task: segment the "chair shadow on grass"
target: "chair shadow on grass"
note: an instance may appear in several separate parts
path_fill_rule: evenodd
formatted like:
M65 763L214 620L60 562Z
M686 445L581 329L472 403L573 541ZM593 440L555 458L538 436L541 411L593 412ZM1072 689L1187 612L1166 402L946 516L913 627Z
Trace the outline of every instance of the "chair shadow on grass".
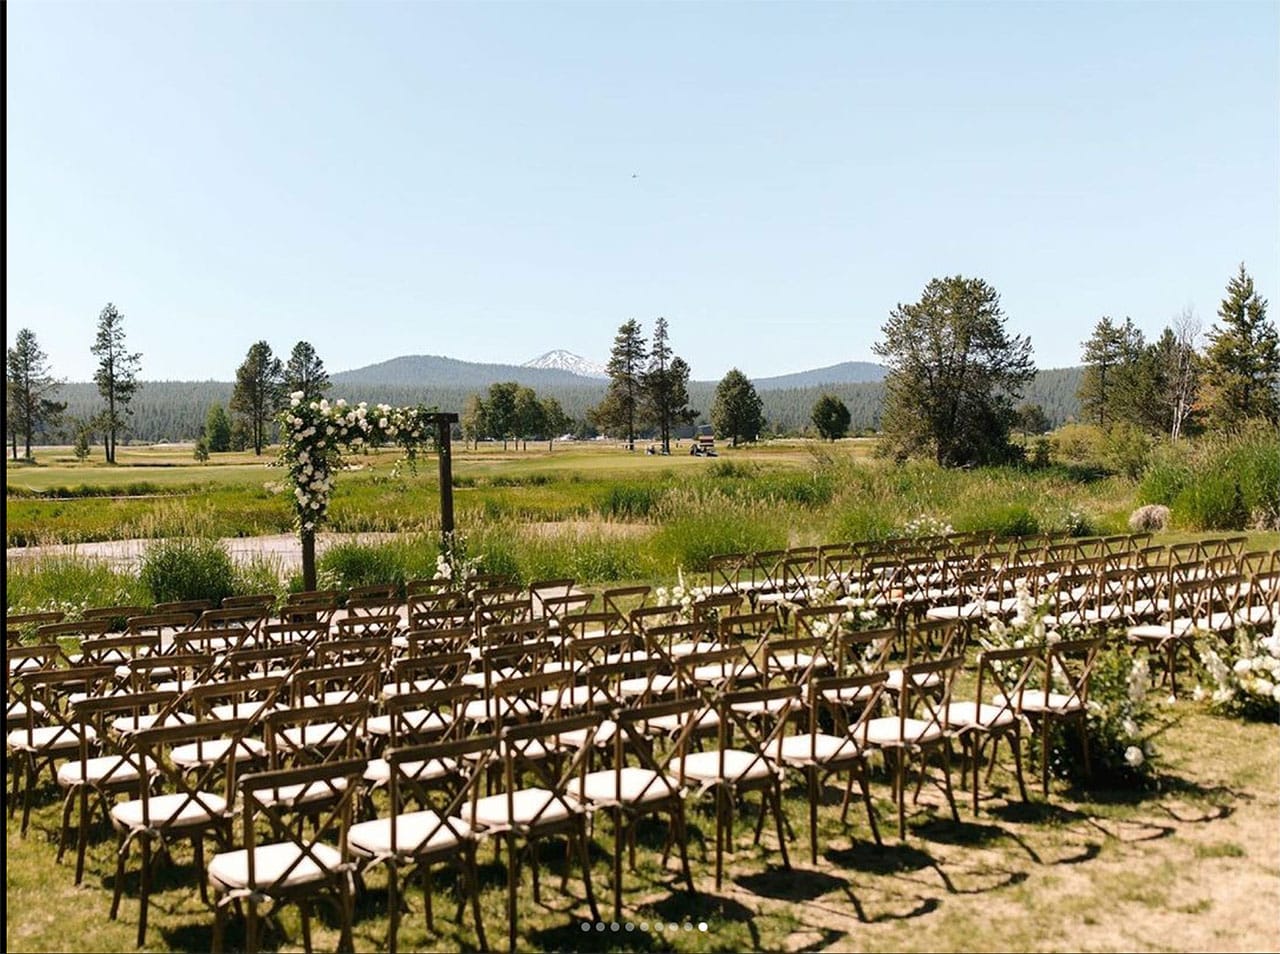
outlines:
M732 879L738 886L759 896L778 900L811 901L824 895L848 886L848 881L825 872L801 868L784 869L772 866L767 870L746 875L737 876Z

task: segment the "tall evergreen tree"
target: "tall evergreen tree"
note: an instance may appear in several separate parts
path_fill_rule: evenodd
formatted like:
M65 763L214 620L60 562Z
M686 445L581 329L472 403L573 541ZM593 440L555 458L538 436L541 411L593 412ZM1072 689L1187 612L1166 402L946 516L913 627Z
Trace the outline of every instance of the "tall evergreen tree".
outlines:
M105 456L108 463L115 463L118 434L126 428L125 417L131 413L129 406L140 384L136 378L140 368L141 353L131 353L126 350L123 317L111 302L100 312L95 343L90 350L100 361L94 376L100 395L106 400L107 406L100 414L97 420L104 433Z
M674 425L692 422L695 415L688 407L689 397L688 393L689 367L683 359L673 354L669 344L667 320L661 316L657 320L649 354L649 364L642 376L646 404L649 415L657 426L663 454L670 454L671 431Z
M731 446L736 447L740 441L755 441L764 425L762 402L753 384L738 368L732 368L717 385L711 411L711 419L717 433L730 436Z
M1082 416L1094 420L1101 428L1106 426L1114 398L1113 390L1115 369L1122 359L1124 341L1122 328L1116 325L1109 316L1103 316L1095 326L1090 338L1083 343L1083 361L1085 369L1077 395L1081 405Z
M320 399L331 386L330 380L323 363L310 343L305 341L299 341L294 346L284 370L284 393L289 394L301 391L306 402Z
M17 333L14 347L7 350L7 400L10 427L13 440L13 456L17 460L17 438L20 433L25 440L25 456L30 460L33 434L57 423L66 407L65 403L56 402L50 397L64 383L54 378L50 372L46 353L39 347L35 334L30 329L24 328Z
M260 456L266 441L266 427L283 403L283 368L279 359L275 357L268 342L260 340L251 346L245 360L237 370L235 384L230 403L230 409L242 419L255 453Z
M634 449L637 426L641 416L644 390L642 376L646 354L646 346L639 323L633 319L626 322L619 328L607 367L610 378L609 388L603 401L588 413L592 423L602 431L625 436L629 449Z
M1275 324L1267 319L1267 301L1255 290L1253 280L1241 262L1237 275L1231 278L1218 312L1219 323L1208 332L1209 343L1205 356L1206 380L1211 386L1209 405L1212 417L1218 424L1229 425L1249 418L1260 417L1274 423L1280 420L1280 397L1276 394L1280 383L1280 341Z
M1009 431L1015 416L1013 404L1035 373L1029 339L1008 335L997 291L982 280L956 276L929 281L918 303L896 306L882 330L883 339L872 349L886 360L889 370L881 426L885 449L899 458L928 449L943 466L996 462L1010 457Z

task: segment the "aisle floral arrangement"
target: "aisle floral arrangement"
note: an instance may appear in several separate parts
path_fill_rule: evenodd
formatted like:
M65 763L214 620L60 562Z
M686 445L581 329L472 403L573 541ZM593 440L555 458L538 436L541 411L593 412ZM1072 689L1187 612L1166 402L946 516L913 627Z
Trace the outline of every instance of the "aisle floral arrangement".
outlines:
M1269 636L1240 627L1229 640L1220 635L1206 635L1201 638L1199 649L1201 681L1193 693L1196 700L1207 699L1214 709L1225 714L1247 718L1274 721L1280 720L1280 618L1277 619Z

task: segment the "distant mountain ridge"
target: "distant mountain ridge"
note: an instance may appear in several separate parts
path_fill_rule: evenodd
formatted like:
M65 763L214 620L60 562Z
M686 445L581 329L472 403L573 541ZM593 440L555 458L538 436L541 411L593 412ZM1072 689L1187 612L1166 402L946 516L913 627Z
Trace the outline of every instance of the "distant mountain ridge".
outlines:
M434 355L408 355L329 375L334 385L389 387L401 386L485 388L494 383L511 380L533 388L551 385L597 387L608 377L603 367L563 349L555 349L520 365L476 363ZM886 369L872 362L848 361L825 367L770 377L754 378L753 382L759 391L879 382L885 377ZM691 381L715 386L716 381Z

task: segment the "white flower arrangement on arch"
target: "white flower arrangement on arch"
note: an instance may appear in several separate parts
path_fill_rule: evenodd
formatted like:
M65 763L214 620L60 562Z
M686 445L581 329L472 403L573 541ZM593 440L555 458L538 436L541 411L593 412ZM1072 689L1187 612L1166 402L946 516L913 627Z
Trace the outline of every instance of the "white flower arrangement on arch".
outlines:
M413 463L420 448L434 443L433 416L436 412L423 406L401 408L379 403L371 410L365 401L353 406L342 399L332 402L324 398L306 402L302 391L290 394L290 405L277 416L282 435L281 452L275 464L287 470L289 477L285 487L292 488L295 527L302 533L314 533L327 517L336 471L343 469L343 453L350 449L396 445L401 447L407 460Z

